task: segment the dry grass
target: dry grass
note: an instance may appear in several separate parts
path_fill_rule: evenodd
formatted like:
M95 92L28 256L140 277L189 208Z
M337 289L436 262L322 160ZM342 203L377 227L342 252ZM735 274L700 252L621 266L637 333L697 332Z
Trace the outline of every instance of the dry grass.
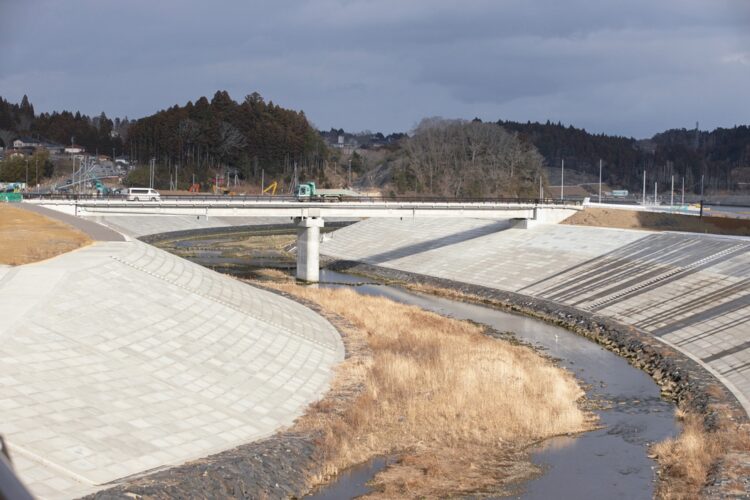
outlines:
M712 468L720 462L730 482L727 487L730 492L734 481L737 494L742 497L746 492L743 483L750 474L750 464L746 461L750 450L750 424L745 421L744 417L738 419L725 403L712 403L708 411L717 416L717 423L710 431L704 427L704 415L677 409L676 417L683 422L681 434L677 438L666 440L653 446L651 451L659 465L659 480L656 493L657 498L683 499L700 497L703 488L709 480ZM485 303L486 299L459 291L427 285L402 283L401 285L419 293L431 294L457 300ZM707 394L720 402L726 398L726 390L717 384L707 386ZM500 302L493 305L501 306Z
M91 240L83 233L63 223L32 212L4 204L0 204L0 264L11 265L21 265L46 259L75 249L90 244Z
M581 410L577 403L585 395L572 375L530 349L489 338L479 326L466 322L448 319L412 306L401 305L384 298L364 297L350 290L330 290L306 288L291 284L277 284L278 289L317 303L324 309L340 315L354 325L352 343L364 345L367 356L352 356L339 367L333 390L347 384L360 387L359 395L341 411L331 411L330 402L320 402L296 424L303 430L322 430L321 447L324 451L326 474L330 475L376 456L398 454L402 459L376 478L381 497L441 497L460 494L498 494L502 485L534 475L534 467L524 459L523 449L533 442L552 436L583 431L593 427L592 417Z
M630 229L641 229L661 231L680 231L732 235L750 235L750 220L724 217L715 217L705 216L701 219L692 215L657 213L630 210L587 207L562 222L564 224Z
M224 242L214 245L217 248L224 248L263 251L273 250L282 251L289 245L296 241L296 236L287 234L264 234L260 235L251 235L238 240Z
M665 440L654 445L651 451L656 457L660 465L660 476L664 479L658 483L657 498L694 498L700 496L700 492L707 479L711 467L722 452L724 436L719 433L710 434L705 431L702 416L692 413L686 413L678 410L677 417L682 423L682 431L678 437Z
M719 416L719 422L715 429L709 431L705 428L703 415L678 409L676 416L681 423L681 432L679 436L665 440L652 446L651 451L659 463L660 480L657 486L656 497L663 499L676 499L699 498L713 467L721 460L728 463L738 454L746 453L750 448L750 430L747 424L736 424L729 419L721 408L715 408Z

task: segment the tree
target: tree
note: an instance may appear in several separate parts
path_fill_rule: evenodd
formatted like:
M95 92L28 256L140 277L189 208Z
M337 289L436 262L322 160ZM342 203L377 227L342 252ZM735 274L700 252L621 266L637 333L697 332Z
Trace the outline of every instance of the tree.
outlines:
M495 124L476 121L445 120L441 118L428 118L421 121L404 144L406 158L400 170L393 176L401 192L407 183L414 182L410 188L415 191L448 196L530 196L542 175L543 159L534 147Z

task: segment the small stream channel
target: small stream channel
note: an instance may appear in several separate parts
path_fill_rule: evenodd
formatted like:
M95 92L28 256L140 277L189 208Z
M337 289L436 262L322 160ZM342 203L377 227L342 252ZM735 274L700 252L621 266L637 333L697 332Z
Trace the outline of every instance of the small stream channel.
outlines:
M628 364L625 360L576 334L528 317L507 313L486 307L412 292L396 287L371 283L363 284L363 278L321 269L321 287L353 287L358 293L381 296L459 319L466 319L487 325L499 331L512 331L520 341L536 346L575 374L586 387L588 399L609 401L611 408L597 411L602 428L573 437L561 437L548 440L532 451L532 461L543 466L546 473L524 485L520 499L653 498L655 462L647 457L649 444L677 434L674 416L674 406L660 398L658 388L649 376ZM366 492L361 485L369 479L361 472L366 469L372 478L383 466L381 461L378 468L368 464L343 476L330 486L306 498L316 500L352 497L345 494L351 491L360 496Z
M520 486L520 499L577 499L600 498L653 499L655 472L655 462L648 458L648 445L677 434L673 404L661 400L659 389L649 376L628 364L625 360L578 335L535 319L496 310L491 308L413 292L397 287L378 284L362 278L322 269L320 287L352 287L360 294L381 296L459 319L465 319L484 324L501 332L513 332L520 341L534 346L559 361L560 365L574 373L584 386L590 400L605 402L606 409L598 410L600 429L572 437L553 438L532 450L532 460L543 467L544 474ZM387 465L387 460L381 457L340 474L338 480L304 498L311 500L352 498L370 492L366 483ZM190 256L191 260L210 267L222 260L220 256L209 251ZM245 261L243 267L249 269L265 263Z

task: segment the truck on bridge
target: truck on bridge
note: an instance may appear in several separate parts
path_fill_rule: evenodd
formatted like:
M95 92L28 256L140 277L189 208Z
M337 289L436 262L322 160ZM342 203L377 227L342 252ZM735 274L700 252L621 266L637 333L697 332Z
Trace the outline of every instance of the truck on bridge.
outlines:
M298 201L340 201L346 198L358 198L362 196L361 194L349 189L317 189L315 183L310 181L311 182L302 183L298 185L295 191L295 196Z

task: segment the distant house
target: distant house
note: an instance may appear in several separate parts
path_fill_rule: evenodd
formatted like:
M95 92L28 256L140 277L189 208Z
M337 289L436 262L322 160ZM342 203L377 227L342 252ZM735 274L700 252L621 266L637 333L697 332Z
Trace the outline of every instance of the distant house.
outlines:
M81 154L85 152L85 148L81 146L73 144L73 145L65 147L64 152L67 154Z
M15 149L28 148L36 148L41 146L41 140L35 139L28 137L22 137L13 141L13 146Z

